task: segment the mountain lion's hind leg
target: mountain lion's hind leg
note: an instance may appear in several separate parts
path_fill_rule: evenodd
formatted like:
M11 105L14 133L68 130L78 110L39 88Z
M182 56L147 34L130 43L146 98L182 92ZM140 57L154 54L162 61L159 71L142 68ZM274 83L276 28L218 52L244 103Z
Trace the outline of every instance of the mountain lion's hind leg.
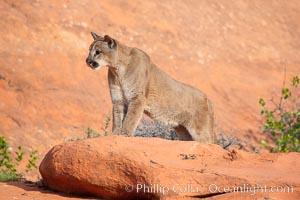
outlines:
M209 143L215 143L215 139L216 139L213 127L213 120L211 116L207 115L202 115L201 119L195 120L193 122L188 128L188 130L194 140L199 141L199 142L208 144Z

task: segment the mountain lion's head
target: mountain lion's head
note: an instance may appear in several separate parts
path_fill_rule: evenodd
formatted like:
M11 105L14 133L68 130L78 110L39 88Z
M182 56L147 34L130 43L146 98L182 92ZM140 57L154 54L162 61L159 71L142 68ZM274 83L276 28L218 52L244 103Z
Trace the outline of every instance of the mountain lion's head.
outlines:
M93 32L91 32L91 36L92 35L94 40L89 49L89 54L87 58L86 57L86 62L89 67L95 70L97 70L105 66L112 66L115 55L115 53L117 46L117 42L113 39L110 36L106 35L102 37Z

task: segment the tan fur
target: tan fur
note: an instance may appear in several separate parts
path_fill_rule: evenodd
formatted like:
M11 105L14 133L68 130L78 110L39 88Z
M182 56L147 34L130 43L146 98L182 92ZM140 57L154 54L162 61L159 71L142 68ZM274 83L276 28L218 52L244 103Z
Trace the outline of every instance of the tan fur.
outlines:
M180 140L196 140L205 143L215 143L214 122L214 116L212 104L205 94L198 90L188 85L178 82L159 69L150 59L146 53L139 49L126 46L108 36L101 37L93 33L94 41L90 48L90 53L87 59L88 65L92 68L99 68L97 64L102 63L109 67L108 76L111 97L113 105L113 134L121 134L133 136L140 120L144 113L154 119L173 126ZM102 52L99 56L94 54L97 49Z

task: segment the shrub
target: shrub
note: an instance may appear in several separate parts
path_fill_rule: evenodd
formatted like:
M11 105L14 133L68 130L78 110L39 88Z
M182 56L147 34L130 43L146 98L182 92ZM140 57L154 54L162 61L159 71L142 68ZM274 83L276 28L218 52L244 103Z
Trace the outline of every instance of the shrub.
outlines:
M219 138L217 138L216 144L221 145L223 149L227 149L228 150L230 146L238 146L240 150L244 148L242 144L241 145L241 141L235 138L231 137L226 137L222 132Z
M271 100L274 106L273 111L266 107L266 103L264 99L260 98L259 103L262 107L261 114L265 120L263 128L263 131L270 134L272 139L275 141L275 147L271 147L271 152L300 152L300 143L299 145L300 137L300 112L299 95L292 96L292 90L288 88L283 84L280 97L279 102L275 102L273 96ZM294 76L291 81L291 85L293 88L297 88L299 84L299 80L298 76ZM266 141L262 140L262 146L269 146Z
M169 126L165 124L154 120L155 121L150 121L143 118L140 124L136 130L135 135L135 136L140 137L157 137L170 140L178 140L178 138L174 129Z

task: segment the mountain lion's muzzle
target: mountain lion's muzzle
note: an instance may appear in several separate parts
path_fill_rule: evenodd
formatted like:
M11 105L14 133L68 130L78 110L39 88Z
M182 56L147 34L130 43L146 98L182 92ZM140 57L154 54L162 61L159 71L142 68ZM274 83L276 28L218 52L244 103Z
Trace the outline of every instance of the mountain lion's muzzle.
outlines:
M99 64L96 62L88 58L86 60L87 65L93 69L97 68L98 66L99 68Z

